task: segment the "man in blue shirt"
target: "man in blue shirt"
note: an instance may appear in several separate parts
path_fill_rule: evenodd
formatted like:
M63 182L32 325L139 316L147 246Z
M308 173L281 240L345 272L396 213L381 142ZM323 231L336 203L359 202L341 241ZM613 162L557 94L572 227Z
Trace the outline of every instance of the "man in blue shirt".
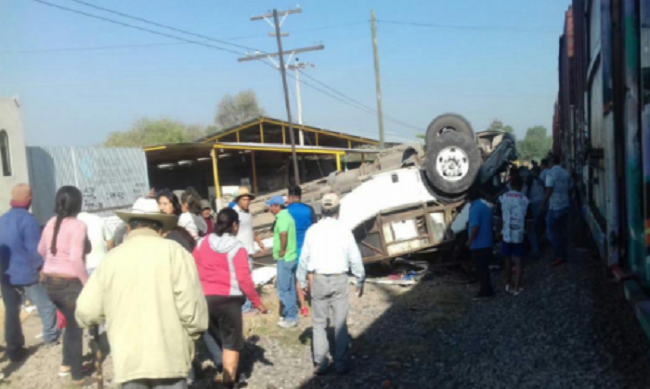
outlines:
M40 228L36 220L28 210L31 204L31 190L27 184L19 184L12 189L11 209L0 217L0 249L1 289L2 297L5 307L5 333L7 357L13 361L20 361L26 354L24 347L25 341L21 326L20 313L23 293L36 306L42 322L44 343L49 344L55 344L59 335L56 325L56 309L50 300L44 287L40 282L39 274L44 262L43 258L39 255L37 249L41 236Z
M546 220L547 235L551 243L555 258L550 266L557 266L566 262L567 258L567 237L566 229L570 206L570 193L573 187L573 181L570 174L560 164L560 158L557 156L553 156L551 168L545 176L546 194L541 206L544 210L548 204Z
M299 186L294 186L289 188L288 205L287 209L294 220L296 226L297 252L297 258L299 263L301 253L307 230L311 227L311 225L316 223L316 215L314 209L310 206L301 202L302 191ZM302 288L298 284L296 290L297 292L301 315L307 317L309 313L305 300L305 294Z
M468 198L471 204L469 218L469 238L467 245L472 253L480 283L480 290L476 298L485 298L495 296L490 277L489 266L492 257L493 243L493 211L480 199L480 195L477 189L472 187L468 193Z

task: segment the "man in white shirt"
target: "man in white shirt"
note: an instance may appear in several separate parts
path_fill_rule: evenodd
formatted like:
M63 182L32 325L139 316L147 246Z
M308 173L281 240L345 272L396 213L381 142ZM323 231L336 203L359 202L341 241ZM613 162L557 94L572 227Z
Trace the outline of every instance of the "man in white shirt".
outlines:
M502 253L505 259L506 291L515 295L517 295L524 289L520 288L523 272L523 267L524 245L526 218L528 211L529 201L521 191L523 184L523 180L521 176L517 175L512 178L510 185L512 189L499 198L502 215L503 228L502 231ZM515 262L516 272L514 283L512 279L511 259Z
M546 175L546 194L541 208L545 208L548 203L548 210L546 216L546 220L547 234L553 248L555 259L551 265L556 266L563 264L567 260L566 241L566 234L565 229L568 219L570 204L570 192L573 186L573 182L570 173L560 166L560 161L558 156L554 156L551 168Z
M329 349L326 330L330 307L332 310L333 324L335 328L335 339L334 366L338 374L347 374L349 370L349 336L347 326L347 319L349 307L348 294L349 296L348 277L349 270L357 278L356 289L358 297L362 297L365 272L360 252L352 232L338 221L339 205L339 196L331 193L324 196L322 202L322 219L307 231L300 258L297 279L303 289L308 289L307 274L314 274L311 288L313 319L313 345L315 373L321 375L327 372L329 363L326 356Z
M232 207L238 214L239 218L239 227L236 238L240 241L247 252L249 257L249 266L252 272L252 256L255 252L254 242L256 242L260 248L261 252L265 250L265 247L261 240L253 231L253 217L249 210L251 201L255 199L255 196L251 194L248 187L243 186L238 189L238 194L234 201L236 205ZM255 311L250 300L246 299L245 303L242 307L242 312L247 313L251 313Z
M100 216L86 212L82 212L76 217L86 225L87 229L87 237L92 249L86 256L86 268L89 275L97 268L104 257L114 246L114 238L113 233L107 225L105 221Z

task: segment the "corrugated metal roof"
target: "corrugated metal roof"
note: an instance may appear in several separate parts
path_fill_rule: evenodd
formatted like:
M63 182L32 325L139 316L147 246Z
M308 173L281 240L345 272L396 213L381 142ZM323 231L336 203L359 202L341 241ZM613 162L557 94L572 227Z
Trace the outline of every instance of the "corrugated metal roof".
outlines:
M331 147L309 146L305 146L295 145L296 150L305 151L339 152L352 153L378 153L381 151L377 149L363 149L335 148ZM291 150L291 145L274 144L266 143L261 144L259 143L248 143L226 142L214 143L214 148L218 149L220 145L235 147L250 148L259 148L273 149Z
M196 140L195 142L203 142L220 135L224 135L238 128L258 125L261 121L273 121L282 123L288 127L288 122L283 120L265 116L262 116L243 122L225 129L218 131ZM325 133L332 136L344 136L358 138L358 140L366 142L379 143L376 139L369 138L328 129L311 125L300 125L296 123L292 123L295 130L303 126L306 130L311 129Z
M105 210L111 210L130 207L137 198L146 196L149 190L149 185L145 153L140 149L130 148L64 147L27 147L27 158L29 170L29 179L33 194L33 212L39 223L43 224L54 215L54 208L56 191L63 185L72 185L78 187L83 193L83 210L100 213Z

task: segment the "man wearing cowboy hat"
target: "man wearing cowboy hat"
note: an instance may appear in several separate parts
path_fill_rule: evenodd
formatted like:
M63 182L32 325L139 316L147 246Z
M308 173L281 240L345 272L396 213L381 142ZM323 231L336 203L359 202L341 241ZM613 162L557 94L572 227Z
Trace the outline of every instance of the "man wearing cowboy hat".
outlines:
M77 301L76 318L82 327L98 325L105 319L113 356L115 380L123 389L152 388L185 389L194 353L194 342L208 327L208 315L207 306L192 255L177 243L163 238L162 234L177 226L178 216L161 213L154 199L138 199L130 212L115 212L127 225L128 234L125 243L108 253L87 283Z
M239 219L239 229L236 237L240 241L247 252L249 257L249 265L252 271L252 256L255 251L254 243L256 241L262 252L266 249L260 238L253 232L253 218L250 212L250 204L255 197L246 186L241 186L238 191L238 194L234 201L236 205L232 208L238 213ZM242 307L242 312L249 312L253 311L252 303L247 299L245 303Z

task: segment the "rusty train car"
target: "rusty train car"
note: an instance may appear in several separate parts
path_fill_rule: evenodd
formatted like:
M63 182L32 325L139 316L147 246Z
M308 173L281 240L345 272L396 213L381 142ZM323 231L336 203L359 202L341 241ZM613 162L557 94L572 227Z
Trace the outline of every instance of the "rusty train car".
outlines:
M559 40L559 90L553 123L554 154L561 156L564 165L574 174L584 217L603 261L623 288L626 297L633 305L645 332L650 335L650 0L573 0L565 16L564 30Z

